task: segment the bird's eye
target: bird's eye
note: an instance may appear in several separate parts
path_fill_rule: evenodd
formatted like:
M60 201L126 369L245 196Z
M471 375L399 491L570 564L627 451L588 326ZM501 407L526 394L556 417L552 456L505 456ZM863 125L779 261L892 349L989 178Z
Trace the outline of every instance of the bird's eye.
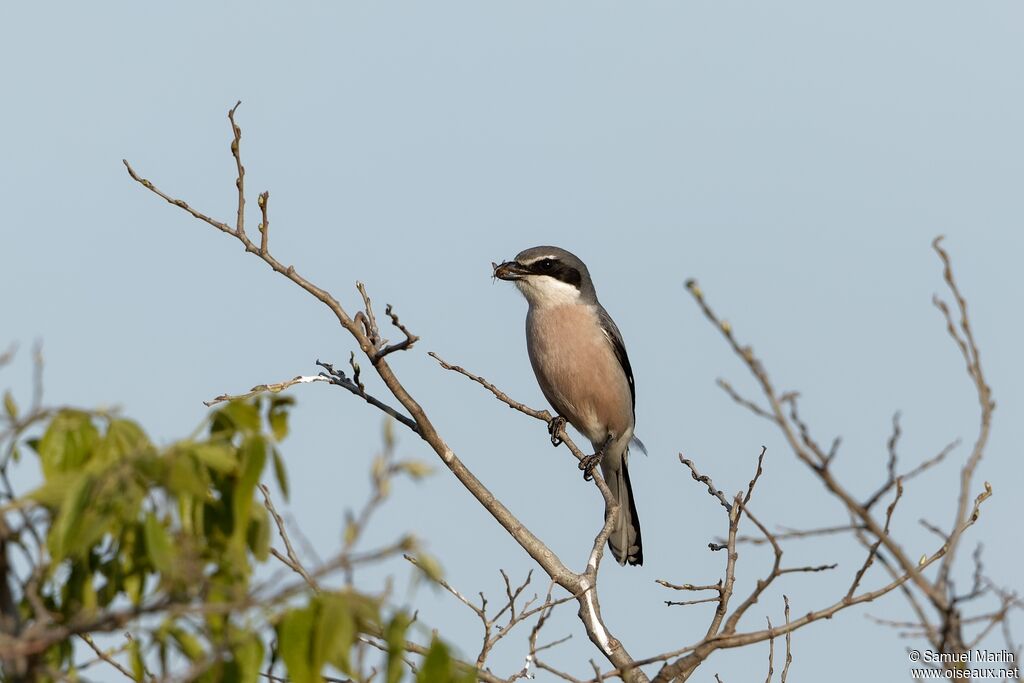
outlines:
M538 265L542 271L550 271L554 265L554 261L550 259L545 259L540 261Z

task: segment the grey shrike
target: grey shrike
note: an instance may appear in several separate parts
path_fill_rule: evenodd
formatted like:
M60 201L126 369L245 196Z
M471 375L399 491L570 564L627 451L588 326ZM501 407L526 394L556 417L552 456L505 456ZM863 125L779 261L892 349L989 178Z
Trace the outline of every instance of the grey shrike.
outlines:
M526 320L526 334L529 357L541 390L558 415L549 427L554 445L558 445L558 429L566 420L591 442L596 452L579 464L588 480L593 469L599 463L602 475L619 505L619 512L607 544L619 564L641 565L643 560L640 526L627 467L630 439L643 447L633 436L635 419L635 392L632 371L621 335L615 323L599 302L587 266L572 253L558 247L538 246L521 252L514 259L495 266L494 277L514 282L530 304Z

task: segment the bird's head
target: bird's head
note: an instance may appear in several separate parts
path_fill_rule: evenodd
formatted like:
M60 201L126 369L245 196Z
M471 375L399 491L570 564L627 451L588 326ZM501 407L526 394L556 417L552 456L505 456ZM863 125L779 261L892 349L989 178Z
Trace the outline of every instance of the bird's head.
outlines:
M596 299L587 266L577 257L564 249L548 246L539 246L520 252L513 260L494 265L493 275L500 279L514 282L532 306L544 307L578 303L591 303Z

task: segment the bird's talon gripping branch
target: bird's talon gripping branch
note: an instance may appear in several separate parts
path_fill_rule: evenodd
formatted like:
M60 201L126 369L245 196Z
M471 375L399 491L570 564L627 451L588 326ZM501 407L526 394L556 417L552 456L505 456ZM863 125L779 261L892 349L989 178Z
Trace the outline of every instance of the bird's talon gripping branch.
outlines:
M548 424L548 429L551 439L552 446L557 447L563 443L561 435L565 427L567 421L565 417L557 414Z
M579 464L578 468L584 472L584 481L590 481L593 477L593 471L600 463L604 455L604 448L595 453L582 459Z
M594 454L584 457L579 464L579 469L584 472L584 481L590 481L593 476L593 471L602 461L605 454L611 446L615 439L611 434L605 440L599 449L596 450Z

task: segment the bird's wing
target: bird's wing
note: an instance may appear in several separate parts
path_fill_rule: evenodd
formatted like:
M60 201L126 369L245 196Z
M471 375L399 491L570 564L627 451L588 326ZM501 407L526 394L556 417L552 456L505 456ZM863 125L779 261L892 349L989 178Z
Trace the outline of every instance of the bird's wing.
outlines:
M635 417L635 390L634 379L631 367L621 334L615 323L605 309L599 305L598 312L600 324L613 349L627 380L631 395L631 401Z

